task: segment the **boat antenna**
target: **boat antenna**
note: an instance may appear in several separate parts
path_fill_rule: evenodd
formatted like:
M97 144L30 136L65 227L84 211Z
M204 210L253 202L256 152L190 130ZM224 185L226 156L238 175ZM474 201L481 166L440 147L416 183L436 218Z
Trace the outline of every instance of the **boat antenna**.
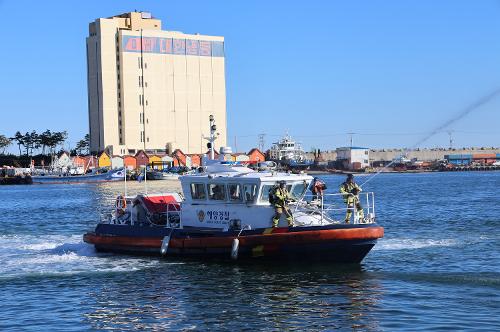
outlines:
M382 172L389 167L404 155L416 148L438 133L439 133L460 120L466 116L470 113L476 110L482 106L490 102L496 98L500 95L500 88L498 88L493 91L487 94L478 99L461 110L455 115L438 126L430 132L430 133L423 137L412 146L406 149L392 161L377 172L371 176L364 182L360 185L362 186L370 181Z

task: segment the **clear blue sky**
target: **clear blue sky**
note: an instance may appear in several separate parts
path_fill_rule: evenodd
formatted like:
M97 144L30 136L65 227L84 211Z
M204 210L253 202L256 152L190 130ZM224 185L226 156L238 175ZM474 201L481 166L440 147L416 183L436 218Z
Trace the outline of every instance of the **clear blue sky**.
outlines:
M0 28L2 32L0 55L0 134L11 135L18 131L68 130L71 147L88 132L85 41L89 21L133 10L151 11L153 16L162 20L164 29L224 36L226 41L226 74L228 129L228 140L234 149L235 135L238 150L246 150L257 145L257 134L266 133L266 147L287 131L307 148L329 149L348 144L348 132L356 132L353 144L375 148L412 146L425 134L461 111L467 104L500 87L500 2L492 0L408 1L94 1L40 1L0 0ZM500 102L498 98L451 126L456 146L500 146ZM448 146L448 134L441 133L424 143L422 147Z

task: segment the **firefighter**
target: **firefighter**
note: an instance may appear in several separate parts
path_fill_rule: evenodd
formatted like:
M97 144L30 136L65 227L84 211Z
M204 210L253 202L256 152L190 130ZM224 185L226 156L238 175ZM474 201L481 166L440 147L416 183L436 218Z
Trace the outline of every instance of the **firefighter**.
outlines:
M285 214L287 222L289 227L293 227L293 217L288 207L288 203L291 199L290 195L286 188L286 181L280 181L278 186L272 187L274 188L270 194L270 200L273 205L275 209L275 213L272 220L272 228L278 227L279 220L282 214Z
M359 221L364 219L364 213L363 208L360 202L358 194L361 192L361 188L354 182L354 178L352 174L348 174L345 182L341 185L340 189L340 193L344 194L343 197L344 201L347 205L347 209L345 219L345 223L349 223L352 213L354 207L355 205L357 213Z

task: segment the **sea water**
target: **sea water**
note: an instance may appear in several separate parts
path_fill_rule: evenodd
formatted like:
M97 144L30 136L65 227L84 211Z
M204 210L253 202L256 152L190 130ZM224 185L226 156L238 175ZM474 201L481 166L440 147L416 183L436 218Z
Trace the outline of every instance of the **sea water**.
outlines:
M212 262L96 253L92 246L82 242L82 235L95 226L108 199L124 193L123 183L56 185L0 186L0 331L154 330L352 330L367 331L390 330L482 330L491 331L500 329L500 172L471 172L462 173L381 174L369 182L363 190L375 192L377 221L385 228L385 235L360 265L306 264L236 264L232 262ZM146 183L148 192L180 191L176 181L151 181ZM330 192L337 191L344 176L322 175ZM144 183L128 182L127 194L147 191ZM357 182L362 183L366 177L357 176Z

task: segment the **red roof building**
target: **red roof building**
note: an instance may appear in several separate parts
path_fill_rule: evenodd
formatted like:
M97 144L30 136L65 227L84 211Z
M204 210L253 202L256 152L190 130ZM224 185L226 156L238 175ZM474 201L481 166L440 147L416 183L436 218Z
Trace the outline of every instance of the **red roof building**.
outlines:
M249 161L252 163L262 162L265 161L265 155L259 149L255 148L254 148L250 150L247 155L249 156Z
M183 153L180 149L176 149L172 154L173 162L174 166L185 166L186 164L186 154Z
M124 166L128 169L136 169L137 167L137 161L135 157L133 156L128 155L123 157Z
M142 166L147 166L149 163L149 157L143 150L139 150L135 155L136 163L136 167L138 168Z

